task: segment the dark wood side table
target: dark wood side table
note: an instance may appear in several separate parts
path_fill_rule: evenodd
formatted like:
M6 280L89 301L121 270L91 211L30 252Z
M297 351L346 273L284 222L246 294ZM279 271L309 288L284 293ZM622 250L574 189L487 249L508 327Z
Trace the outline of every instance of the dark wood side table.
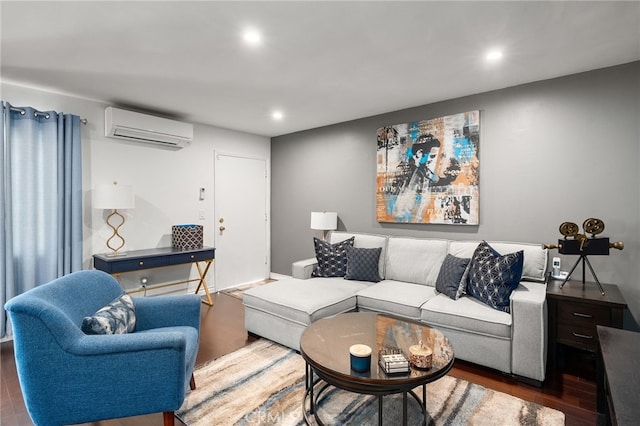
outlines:
M205 277L215 257L215 248L207 247L191 250L181 250L171 247L129 251L121 255L111 256L104 254L93 254L94 269L101 270L117 277L122 273L189 263L195 264L198 270L199 278L168 283L147 287L147 290L197 281L198 285L195 291L196 295L203 286L207 299L202 302L212 307L213 303ZM133 290L132 292L141 290Z
M640 420L640 405L638 397L640 393L640 371L637 367L637 362L640 357L640 333L606 327L598 326L597 330L599 345L599 351L597 373L597 408L599 419L604 420L603 424L624 425L637 425Z
M596 283L588 282L584 284L579 280L568 280L561 289L562 280L548 279L547 284L548 320L548 343L549 369L557 369L557 352L559 344L587 351L595 354L598 347L598 339L595 326L600 325L617 328L622 328L623 318L623 312L627 305L617 286L612 284L602 284L605 294L601 294Z

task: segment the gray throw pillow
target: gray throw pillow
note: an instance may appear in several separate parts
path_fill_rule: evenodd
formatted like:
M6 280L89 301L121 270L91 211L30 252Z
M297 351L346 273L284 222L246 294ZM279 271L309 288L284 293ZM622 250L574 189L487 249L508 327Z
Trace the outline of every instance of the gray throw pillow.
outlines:
M333 244L327 242L314 237L314 246L316 254L317 265L312 272L312 276L317 277L344 277L346 273L347 261L346 250L347 246L353 246L355 237Z
M133 332L135 328L136 321L134 304L131 296L124 294L114 300L91 316L83 319L81 330L86 334L96 335L115 334L121 334Z
M456 301L462 294L466 286L465 273L470 262L470 258L459 258L449 254L447 254L440 269L436 282L436 290L446 295Z
M382 248L358 248L346 246L347 264L345 279L363 281L378 282L381 280L378 268L380 255Z

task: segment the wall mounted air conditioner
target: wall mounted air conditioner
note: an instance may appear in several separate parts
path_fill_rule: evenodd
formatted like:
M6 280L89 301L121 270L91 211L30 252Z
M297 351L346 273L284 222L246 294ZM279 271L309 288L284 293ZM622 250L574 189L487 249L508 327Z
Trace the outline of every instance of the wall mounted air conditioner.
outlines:
M193 140L193 124L121 109L113 107L107 107L105 110L105 136L118 139L160 147L177 150L182 148Z

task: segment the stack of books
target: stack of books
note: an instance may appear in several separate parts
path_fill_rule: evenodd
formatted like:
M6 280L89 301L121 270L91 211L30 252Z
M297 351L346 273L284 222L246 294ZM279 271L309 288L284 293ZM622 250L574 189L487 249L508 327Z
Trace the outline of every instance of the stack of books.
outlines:
M409 362L405 355L401 353L396 353L394 354L381 354L379 357L379 363L384 372L388 374L397 373L406 373L410 371L410 367Z

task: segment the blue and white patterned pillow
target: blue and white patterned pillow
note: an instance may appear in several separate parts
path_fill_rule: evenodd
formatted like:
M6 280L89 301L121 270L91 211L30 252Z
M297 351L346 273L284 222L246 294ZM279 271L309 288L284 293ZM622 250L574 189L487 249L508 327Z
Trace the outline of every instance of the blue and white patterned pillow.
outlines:
M104 307L99 310L92 316L83 318L81 330L86 334L98 335L113 334L123 334L135 331L136 318L134 305L131 296L125 294L117 298Z
M524 258L524 252L520 251L513 253L501 255L490 246L486 241L482 241L475 250L468 271L467 293L495 309L510 313L510 294L519 284L522 274Z
M347 266L345 279L362 281L379 282L381 279L378 269L380 256L382 248L357 248L350 246L346 246L347 262Z
M314 245L316 254L317 264L312 273L313 277L344 277L346 273L347 265L346 247L354 244L355 237L333 244L327 242L314 237Z

